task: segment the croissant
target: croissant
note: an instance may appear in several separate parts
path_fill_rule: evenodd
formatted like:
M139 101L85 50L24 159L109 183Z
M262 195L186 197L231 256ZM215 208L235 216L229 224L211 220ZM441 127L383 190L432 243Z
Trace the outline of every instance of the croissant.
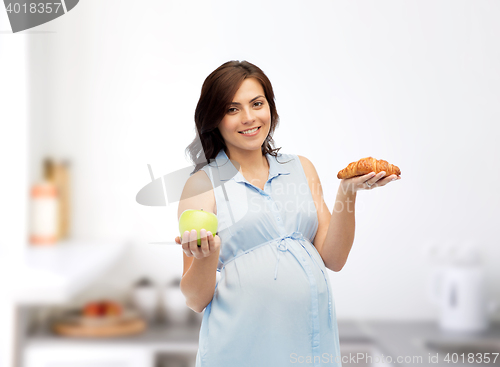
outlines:
M373 172L378 173L382 171L386 172L386 177L393 174L401 175L400 168L396 166L391 164L384 160L378 160L371 157L367 157L351 163L345 168L338 172L337 178L341 179L345 179L358 176L364 175Z

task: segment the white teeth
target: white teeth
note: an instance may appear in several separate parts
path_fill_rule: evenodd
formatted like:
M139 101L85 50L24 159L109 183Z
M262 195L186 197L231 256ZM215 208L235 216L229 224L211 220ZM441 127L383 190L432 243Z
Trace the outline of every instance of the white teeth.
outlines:
M258 130L259 127L257 127L251 130L248 130L240 133L244 134L249 134L253 133Z

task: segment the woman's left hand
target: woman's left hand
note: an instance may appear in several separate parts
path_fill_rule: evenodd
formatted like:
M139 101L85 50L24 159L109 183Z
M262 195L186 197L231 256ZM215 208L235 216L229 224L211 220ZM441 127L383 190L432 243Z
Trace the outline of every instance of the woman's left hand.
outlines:
M385 171L382 171L377 174L374 172L369 173L365 175L341 180L341 187L343 192L347 194L351 194L355 193L360 190L370 190L374 188L384 186L390 182L401 179L401 177L393 174L385 178Z

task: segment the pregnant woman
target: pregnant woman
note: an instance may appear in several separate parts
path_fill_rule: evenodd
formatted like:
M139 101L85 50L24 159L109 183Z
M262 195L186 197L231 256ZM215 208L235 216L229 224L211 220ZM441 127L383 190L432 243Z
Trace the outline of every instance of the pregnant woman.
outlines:
M319 178L314 166L307 158L292 154L277 153L281 148L274 149L273 134L278 124L278 117L271 83L261 69L246 61L228 61L206 77L195 112L196 138L187 149L196 167L185 185L178 209L179 216L187 209L202 209L217 215L219 226L217 234L201 230L201 248L197 244L197 231L187 231L175 239L183 248L184 268L180 287L190 308L199 313L204 312L199 337L199 346L196 358L196 367L280 367L304 364L311 366L341 366L337 323L334 301L326 268L339 272L345 264L353 242L355 225L354 206L357 191L383 186L399 176L373 173L341 180L332 216L325 203Z

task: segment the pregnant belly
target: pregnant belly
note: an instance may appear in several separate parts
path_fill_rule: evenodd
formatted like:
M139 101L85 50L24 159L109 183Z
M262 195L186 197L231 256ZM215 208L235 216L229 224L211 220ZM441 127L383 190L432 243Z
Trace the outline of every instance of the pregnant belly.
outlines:
M283 307L298 306L303 307L306 311L311 305L311 290L310 281L302 265L290 251L282 252L278 250L275 243L258 247L254 250L238 257L226 265L218 285L218 290L215 297L220 297L222 302L227 298L245 308L252 304L253 309L275 312L281 312ZM318 269L314 269L315 265L309 257L309 265L311 272L317 276ZM276 264L278 269L275 280ZM280 259L277 265L278 252Z

